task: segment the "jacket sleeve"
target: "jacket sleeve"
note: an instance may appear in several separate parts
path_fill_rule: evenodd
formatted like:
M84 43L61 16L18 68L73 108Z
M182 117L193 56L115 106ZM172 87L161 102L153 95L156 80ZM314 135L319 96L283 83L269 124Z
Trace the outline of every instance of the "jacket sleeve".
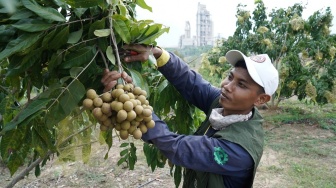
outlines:
M155 122L155 127L149 130L141 138L146 142L153 143L164 155L176 165L181 166L195 170L225 175L230 175L243 176L252 172L254 163L252 158L247 151L237 144L224 140L213 138L207 136L185 135L181 135L170 132L166 124L162 121L153 113L153 119Z
M158 69L165 77L179 92L186 100L197 107L203 111L207 113L208 110L213 101L220 93L220 89L213 86L207 81L203 79L201 75L194 71L189 68L189 66L173 53L169 52L170 57L167 63L163 66Z

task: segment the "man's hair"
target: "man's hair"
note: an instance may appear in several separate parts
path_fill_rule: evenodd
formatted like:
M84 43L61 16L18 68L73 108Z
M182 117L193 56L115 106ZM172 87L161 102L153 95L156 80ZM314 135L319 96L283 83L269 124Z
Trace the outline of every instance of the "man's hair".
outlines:
M247 70L247 68L246 64L244 60L239 60L239 62L238 60L234 66L235 68L240 67L238 68L243 68ZM261 94L265 93L265 91L263 87L258 84L260 89L256 92L259 94Z

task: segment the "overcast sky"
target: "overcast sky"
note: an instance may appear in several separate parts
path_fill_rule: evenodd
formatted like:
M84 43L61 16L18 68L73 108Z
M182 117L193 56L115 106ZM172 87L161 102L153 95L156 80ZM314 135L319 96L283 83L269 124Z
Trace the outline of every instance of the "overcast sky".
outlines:
M178 44L179 37L184 34L184 30L186 21L190 21L191 33L192 36L196 35L196 15L199 1L202 4L206 5L206 9L210 12L214 25L214 34L215 36L219 35L226 38L233 35L235 28L237 5L240 3L247 6L246 8L251 11L251 16L254 9L254 0L240 0L236 1L222 0L167 0L144 0L148 5L152 7L152 12L142 9L137 9L138 19L147 19L154 20L154 22L163 24L170 28L170 32L162 35L157 40L159 46L166 47L176 47ZM333 13L334 18L333 21L332 33L336 33L336 5L335 0L263 0L266 7L266 14L270 13L273 8L287 8L295 3L301 3L306 4L306 9L303 10L303 18L306 19L316 11L321 9L325 10L327 6L330 7Z

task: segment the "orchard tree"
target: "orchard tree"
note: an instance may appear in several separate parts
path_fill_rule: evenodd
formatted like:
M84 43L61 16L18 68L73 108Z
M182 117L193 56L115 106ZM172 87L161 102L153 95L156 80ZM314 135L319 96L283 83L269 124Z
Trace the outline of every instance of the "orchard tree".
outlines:
M37 177L40 173L40 167L46 164L53 155L57 155L59 160L82 160L86 163L90 158L91 144L97 141L107 146L105 159L113 145L112 134L116 133L123 141L121 145L122 149L118 165L125 163L133 170L137 159L136 154L136 148L133 142L144 132L146 127L142 126L141 131L133 135L130 130L122 129L119 121L112 124L105 124L100 113L106 111L102 108L94 111L89 105L103 106L101 101L111 103L111 98L116 99L117 94L111 95L114 90L124 88L125 93L138 93L143 95L141 104L145 103L148 109L153 110L166 121L172 131L184 134L190 134L196 127L191 125L198 125L200 119L194 116L195 108L187 103L156 69L153 55L148 62L141 63L123 64L122 55L129 52L122 51L123 44L137 43L149 45L156 45L155 40L165 32L169 32L169 28L149 20L136 20L135 6L152 11L151 7L141 0L22 0L4 2L0 8L0 69L1 73L0 102L0 148L1 160L8 168L12 176L28 161L29 166L20 173L9 183L8 187L12 186L34 169ZM123 80L119 80L118 88L105 94L100 81L104 69L125 71L132 76L134 85L128 85ZM153 171L157 167L163 167L168 160L152 145L144 144L144 150L148 164ZM181 181L182 167L171 167L177 187ZM116 112L109 112L108 118L112 121L112 116L116 117ZM118 98L119 102L127 100ZM138 123L135 128L141 129Z
M226 62L225 53L232 49L237 49L248 55L267 53L280 73L280 83L278 89L274 95L271 102L270 107L276 108L281 100L297 95L299 100L304 100L311 103L323 105L323 104L336 102L336 64L335 60L336 48L336 36L330 34L330 29L333 17L329 7L324 10L320 10L313 13L306 21L301 17L305 7L301 4L295 4L287 8L273 9L267 16L265 6L262 0L255 1L256 6L252 14L246 10L244 5L238 5L236 14L237 20L235 33L213 49L203 61L202 72L207 72L214 78L220 80L226 73L230 67Z

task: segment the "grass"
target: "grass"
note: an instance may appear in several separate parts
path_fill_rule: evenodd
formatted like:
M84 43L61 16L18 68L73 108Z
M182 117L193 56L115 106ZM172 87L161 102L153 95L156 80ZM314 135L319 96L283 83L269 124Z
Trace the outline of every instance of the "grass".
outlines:
M336 110L335 105L330 105L322 107L304 104L298 101L286 101L275 113L267 112L267 115L264 114L266 126L266 147L281 154L281 158L278 159L279 165L270 165L265 168L268 173L280 173L286 177L288 182L292 182L285 187L297 188L302 187L327 188L336 187Z

